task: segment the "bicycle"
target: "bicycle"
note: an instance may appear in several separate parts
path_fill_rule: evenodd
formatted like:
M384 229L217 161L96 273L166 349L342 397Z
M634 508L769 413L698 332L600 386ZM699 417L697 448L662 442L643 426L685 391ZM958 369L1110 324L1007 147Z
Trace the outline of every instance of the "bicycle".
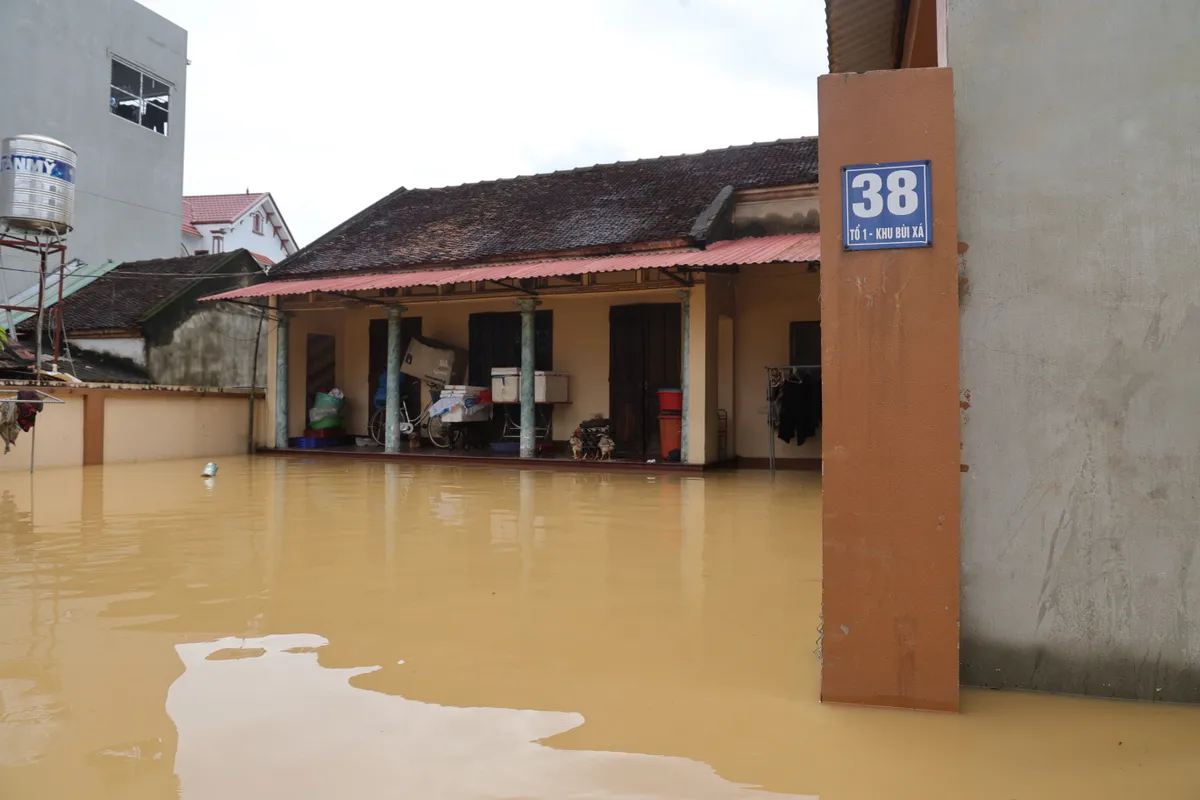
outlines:
M399 432L406 437L416 431L422 431L432 444L445 450L453 447L460 434L429 414L432 403L424 408L419 416L413 419L409 413L406 398L401 397ZM386 445L386 399L381 401L377 393L375 401L375 408L369 420L369 435L378 445ZM430 384L431 388L440 388Z

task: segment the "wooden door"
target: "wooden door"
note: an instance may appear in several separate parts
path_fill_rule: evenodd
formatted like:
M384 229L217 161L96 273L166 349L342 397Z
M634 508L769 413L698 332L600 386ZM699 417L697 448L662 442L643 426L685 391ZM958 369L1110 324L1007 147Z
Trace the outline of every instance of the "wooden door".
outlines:
M468 324L468 355L469 361L468 384L490 388L492 368L519 368L521 359L521 311L508 312L483 312L470 314ZM549 371L553 369L553 312L549 310L535 311L534 321L535 333L535 370ZM505 415L516 411L501 407L493 414L491 424L478 426L491 441L497 440L503 433Z
M387 333L388 323L386 319L372 319L369 324L369 363L368 376L369 386L368 401L370 410L374 410L374 397L387 368ZM418 317L401 316L401 359L406 351L412 338L422 334L422 319ZM415 416L420 410L419 384L417 378L401 373L402 382L401 387L402 396L408 395L409 411Z
M681 306L677 304L640 304L610 307L610 416L619 453L628 457L657 458L661 457L658 425L658 389L680 388L682 340L681 329Z

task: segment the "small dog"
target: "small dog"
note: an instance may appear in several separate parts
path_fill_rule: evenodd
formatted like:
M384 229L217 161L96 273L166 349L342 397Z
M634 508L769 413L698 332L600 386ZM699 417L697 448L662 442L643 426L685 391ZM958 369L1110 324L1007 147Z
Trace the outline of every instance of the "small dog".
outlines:
M573 436L568 440L571 450L572 456L574 460L579 460L583 459L583 441L577 436Z
M600 452L599 460L611 460L613 452L615 451L615 442L611 437L604 435L599 438L598 443L598 448Z

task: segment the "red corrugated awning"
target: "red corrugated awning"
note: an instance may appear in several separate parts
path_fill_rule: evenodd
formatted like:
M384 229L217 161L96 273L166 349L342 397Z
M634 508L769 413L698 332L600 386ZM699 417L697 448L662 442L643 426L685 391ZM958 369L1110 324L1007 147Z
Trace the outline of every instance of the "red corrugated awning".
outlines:
M433 270L381 273L296 280L270 281L204 298L208 300L222 300L329 292L344 293L359 291L533 278L654 268L696 268L777 263L806 263L820 261L819 234L792 234L716 242L706 249L528 262Z

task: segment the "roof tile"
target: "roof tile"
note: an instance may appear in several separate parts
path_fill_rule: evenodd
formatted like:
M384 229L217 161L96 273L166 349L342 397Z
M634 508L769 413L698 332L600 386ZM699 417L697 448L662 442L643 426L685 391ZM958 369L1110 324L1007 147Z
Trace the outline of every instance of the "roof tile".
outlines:
M686 238L696 220L727 184L742 189L809 184L817 182L817 139L810 137L726 148L697 154L645 159L437 189L398 190L272 268L271 278L458 263Z
M187 196L183 197L183 223L192 225L203 224L231 223L235 221L266 195L266 193Z
M215 272L235 257L245 260L248 269L256 268L247 251L240 250L226 253L122 263L100 278L77 290L62 301L62 312L66 330L70 332L94 330L121 330L138 327L148 314L165 301L184 292L194 284L198 277ZM20 325L21 330L32 330L36 321L31 318Z

